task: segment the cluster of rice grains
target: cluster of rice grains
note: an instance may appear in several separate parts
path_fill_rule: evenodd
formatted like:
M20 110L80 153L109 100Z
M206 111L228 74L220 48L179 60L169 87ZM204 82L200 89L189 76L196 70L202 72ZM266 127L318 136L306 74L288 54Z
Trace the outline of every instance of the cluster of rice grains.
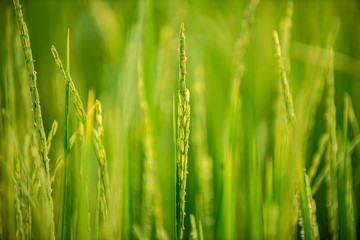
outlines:
M81 133L81 138L85 137L86 139L90 138L86 136L90 135L91 133L93 146L98 163L99 169L99 178L98 191L99 203L98 210L101 210L103 222L107 220L108 214L108 206L109 184L109 179L108 175L106 154L104 146L102 141L103 137L103 127L101 111L101 104L97 99L92 107L87 106L91 109L87 112L87 115L85 111L79 95L72 80L70 73L68 69L65 70L55 47L53 45L51 49L53 54L56 64L63 74L66 87L68 90L77 114L76 115L79 121L80 126L78 131L82 132ZM95 111L96 120L97 128L92 128L91 124L92 120L88 120L94 116L93 111ZM83 173L84 179L83 184L87 185L86 182L87 175ZM85 125L85 133L81 130ZM99 215L96 213L97 223L98 221ZM68 219L64 221L71 221Z
M178 206L177 217L177 229L177 233L178 239L183 239L184 221L186 215L185 210L186 183L188 171L188 152L189 146L190 124L190 92L186 85L186 67L185 42L184 25L182 22L180 30L180 46L179 51L180 57L179 80L178 103L178 110L177 133L177 138L176 142L177 146L176 152L177 156L177 202Z
M20 32L20 37L22 45L25 58L26 67L28 75L28 81L29 85L32 104L32 109L34 122L33 127L37 142L38 153L43 164L43 167L39 166L40 170L45 171L45 176L41 177L37 177L40 186L45 189L46 196L44 202L41 206L44 210L45 208L48 213L44 215L49 217L45 220L45 225L49 230L48 237L53 238L55 237L55 231L53 209L53 201L51 195L52 191L50 179L50 171L48 154L47 139L44 129L39 95L37 87L37 79L36 72L34 66L34 60L32 54L28 29L23 17L23 15L19 1L20 0L13 0L16 18L18 23L18 27Z
M16 17L20 31L20 37L23 48L30 90L34 123L33 125L39 157L43 161L43 166L37 165L38 170L34 171L31 182L36 182L35 189L22 184L21 173L27 171L26 167L18 161L15 182L22 193L30 203L29 208L35 210L37 209L45 212L43 217L48 216L46 220L40 215L35 217L36 223L39 224L40 220L46 224L42 226L48 230L36 233L29 230L23 231L22 221L18 222L19 233L17 237L26 238L40 234L40 236L53 239L55 237L54 214L51 184L59 164L57 164L53 177L51 175L48 154L51 148L51 142L56 132L58 123L55 120L48 136L46 137L42 119L40 101L37 86L37 82L36 72L34 69L34 62L30 45L30 40L27 26L23 18L23 14L18 0L13 0ZM105 221L108 215L108 200L109 182L107 170L107 163L105 149L102 141L103 135L103 130L100 101L96 101L94 106L96 118L97 129L91 129L95 154L98 160L99 168L99 194L100 203L99 208L103 214L102 219ZM87 115L81 102L79 95L71 78L69 63L69 37L68 39L68 60L67 69L65 70L57 52L54 46L51 50L57 65L63 73L66 87L66 96L71 96L80 124L80 128L87 123ZM70 221L71 221L70 195L69 182L64 181L64 193L68 193L68 196L64 195L64 218L62 224L68 226L62 230L61 238L69 238L71 235ZM75 140L77 134L74 134L70 141L67 138L67 132L65 132L65 146L64 157L66 161L66 152L69 151ZM46 189L45 194L46 198L42 197L38 200L31 195L37 189ZM71 176L70 168L64 167L64 176ZM18 219L22 218L21 208L17 207ZM30 220L30 210L25 209L26 218ZM68 113L68 102L64 108ZM65 166L71 163L65 162ZM66 147L68 142L70 147ZM67 125L67 119L64 124Z

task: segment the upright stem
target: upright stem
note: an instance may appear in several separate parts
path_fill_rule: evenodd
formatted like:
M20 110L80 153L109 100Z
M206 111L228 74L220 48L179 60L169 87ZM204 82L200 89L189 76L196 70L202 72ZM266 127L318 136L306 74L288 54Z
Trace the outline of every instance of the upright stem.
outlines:
M186 87L186 67L185 44L184 25L182 22L180 32L180 71L179 75L178 110L178 124L177 147L178 180L179 189L178 194L179 201L178 222L178 227L177 225L178 233L177 232L178 238L182 240L183 236L185 213L186 178L188 173L187 169L188 153L189 144L190 124L190 91Z
M34 66L34 59L33 59L28 30L26 23L24 20L19 0L13 0L14 8L17 21L20 32L20 36L23 49L25 57L26 69L27 67L29 85L32 104L32 109L34 121L34 129L37 140L39 154L43 162L46 174L46 178L44 184L47 200L48 207L50 207L51 215L50 226L50 234L51 238L55 238L55 231L53 213L53 203L51 195L52 189L51 190L50 174L49 159L47 155L47 143L46 136L43 124L40 101L39 95L37 87L37 79L36 72Z
M71 168L69 156L70 151L68 138L68 134L69 120L68 121L69 113L69 87L67 84L65 87L65 106L64 129L64 157L63 180L63 210L62 235L62 239L70 239L71 237L71 184L70 186L71 180ZM70 32L68 29L67 46L67 71L70 72L69 42Z

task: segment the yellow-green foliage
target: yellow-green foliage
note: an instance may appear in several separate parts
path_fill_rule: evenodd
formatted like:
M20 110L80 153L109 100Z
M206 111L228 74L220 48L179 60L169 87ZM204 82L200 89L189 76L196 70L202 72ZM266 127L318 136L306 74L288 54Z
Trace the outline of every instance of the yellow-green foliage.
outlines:
M359 48L360 10L358 1L286 1L232 0L160 1L150 0L128 1L97 0L77 1L22 1L0 1L0 96L0 239L271 239L358 239L360 173L359 82L360 70Z

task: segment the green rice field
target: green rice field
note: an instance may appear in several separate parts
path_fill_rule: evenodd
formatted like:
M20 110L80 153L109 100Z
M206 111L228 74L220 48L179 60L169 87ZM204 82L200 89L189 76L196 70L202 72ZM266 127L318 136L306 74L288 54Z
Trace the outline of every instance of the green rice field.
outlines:
M244 1L188 0L0 0L0 239L177 239L205 240L260 239L360 239L360 2L355 0L344 1L328 0L248 0Z

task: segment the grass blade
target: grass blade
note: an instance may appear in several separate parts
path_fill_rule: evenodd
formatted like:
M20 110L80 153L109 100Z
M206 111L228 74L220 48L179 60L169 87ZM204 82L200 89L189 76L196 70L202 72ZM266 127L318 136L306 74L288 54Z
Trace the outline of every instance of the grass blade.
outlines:
M353 192L351 166L351 160L350 156L347 151L348 147L347 139L348 131L348 122L350 114L349 107L350 101L350 96L346 93L344 101L343 136L344 140L343 147L343 160L341 163L341 177L340 200L340 235L341 239L356 239L356 231L354 219L353 196Z
M173 226L174 227L173 232L174 234L173 238L176 239L177 237L177 225L179 224L178 217L178 213L177 213L179 198L178 189L177 178L178 180L177 153L177 141L176 120L176 107L175 92L173 95L173 145L174 150L173 163L173 179L174 183L173 192L173 201L174 205L173 214L175 220Z
M198 237L198 233L196 224L196 220L193 214L191 214L190 217L191 228L190 237L191 240L196 240L200 239Z
M55 120L54 120L50 131L48 135L47 142L47 152L49 153L51 149L51 145L53 137L55 136L57 131L58 125L57 121Z
M326 133L320 137L318 144L318 149L314 156L312 160L312 165L310 168L308 176L309 176L309 180L311 183L316 174L322 157L324 153L329 139L329 135Z
M63 199L62 228L62 232L61 239L71 239L71 173L70 152L70 148L68 136L69 122L69 87L65 85L65 102L64 125L64 145L63 156L64 154L63 163ZM68 29L67 44L67 71L70 72L70 29Z
M289 51L290 47L289 47L291 36L291 29L293 24L292 22L292 18L294 9L294 4L292 0L289 0L288 3L286 10L286 16L280 23L280 27L281 45L282 57L283 55L285 61L284 66L287 73L288 75L290 72L290 62Z

